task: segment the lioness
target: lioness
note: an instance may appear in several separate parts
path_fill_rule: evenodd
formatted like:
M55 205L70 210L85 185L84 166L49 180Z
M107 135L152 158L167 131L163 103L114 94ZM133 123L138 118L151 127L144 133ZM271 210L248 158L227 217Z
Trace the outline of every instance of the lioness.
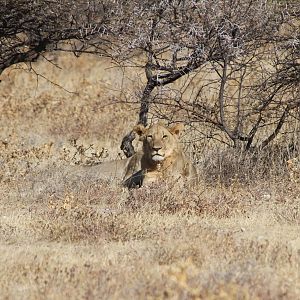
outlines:
M176 180L180 178L185 179L194 184L197 179L196 169L190 161L185 155L178 140L178 137L184 126L183 124L177 124L170 128L166 127L160 123L158 123L146 128L142 125L138 125L134 127L134 131L138 134L140 139L143 143L142 151L137 152L130 158L102 163L91 167L82 167L82 170L87 176L99 179L114 179L121 180L124 186L130 188L149 184L153 182L163 181L172 179Z
M182 124L177 124L170 128L166 127L160 123L158 123L146 128L142 125L138 125L133 129L140 137L140 139L143 143L142 153L140 159L140 168L141 182L143 185L158 181L183 178L188 180L192 183L196 182L197 178L197 173L195 168L191 161L186 157L178 140L178 136L185 126ZM130 182L131 178L130 176L125 182ZM133 178L136 174L132 174Z

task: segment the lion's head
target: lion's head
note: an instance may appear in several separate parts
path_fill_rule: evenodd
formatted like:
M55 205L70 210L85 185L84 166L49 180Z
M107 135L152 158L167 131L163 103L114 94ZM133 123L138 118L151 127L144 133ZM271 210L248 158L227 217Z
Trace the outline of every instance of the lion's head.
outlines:
M135 126L133 130L139 135L140 139L143 143L143 150L138 152L130 158L128 164L124 183L127 187L146 185L155 182L174 180L183 183L187 181L193 184L197 182L197 174L196 169L192 163L185 154L178 139L179 135L184 128L184 125L180 123L172 126L173 127L167 127L160 123L158 123L146 128L142 125Z
M140 136L140 140L143 141L143 151L147 158L154 163L161 163L178 151L180 147L178 140L178 136L185 126L181 123L177 124L169 128L165 127L162 123L158 123L146 128L142 125L137 125L133 130Z

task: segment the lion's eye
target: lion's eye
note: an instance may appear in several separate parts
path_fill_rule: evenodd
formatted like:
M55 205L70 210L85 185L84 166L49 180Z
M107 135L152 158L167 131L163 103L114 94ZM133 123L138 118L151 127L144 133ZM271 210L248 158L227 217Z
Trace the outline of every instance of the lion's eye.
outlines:
M152 139L152 135L148 135L147 138Z
M163 139L164 139L168 138L168 135L163 135Z

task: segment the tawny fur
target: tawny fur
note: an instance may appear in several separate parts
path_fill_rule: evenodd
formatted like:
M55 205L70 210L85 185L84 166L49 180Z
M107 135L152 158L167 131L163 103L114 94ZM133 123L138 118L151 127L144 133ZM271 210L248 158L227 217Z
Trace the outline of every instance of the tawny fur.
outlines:
M121 180L124 185L130 188L137 186L147 185L155 182L177 180L183 180L195 185L197 178L197 173L194 166L185 154L179 142L178 137L183 128L183 124L178 124L168 128L160 123L156 123L148 128L138 124L133 130L138 134L140 139L143 143L142 151L138 152L131 157L126 159L107 162L90 167L80 167L85 175L93 178L104 179Z

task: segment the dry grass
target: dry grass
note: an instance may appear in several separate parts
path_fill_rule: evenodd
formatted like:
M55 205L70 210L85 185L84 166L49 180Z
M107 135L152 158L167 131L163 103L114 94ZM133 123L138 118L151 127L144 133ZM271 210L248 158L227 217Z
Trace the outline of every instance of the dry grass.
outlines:
M117 157L120 139L136 121L130 107L123 104L110 105L121 93L110 89L112 82L121 89L122 83L129 91L134 90L131 80L122 78L120 70L104 69L110 64L106 61L96 61L88 57L76 60L64 55L57 60L64 69L59 71L40 62L36 65L40 72L46 71L51 80L60 82L65 88L78 90L79 94L69 94L40 79L38 89L32 75L11 70L4 75L1 89L0 178L1 182L0 223L0 299L144 299L300 299L300 220L298 172L296 161L286 164L284 151L272 150L264 154L244 156L225 150L204 151L198 165L201 176L200 184L193 189L180 189L173 185L160 184L129 191L113 183L86 179L68 180L63 173L67 166L82 163L86 164Z

